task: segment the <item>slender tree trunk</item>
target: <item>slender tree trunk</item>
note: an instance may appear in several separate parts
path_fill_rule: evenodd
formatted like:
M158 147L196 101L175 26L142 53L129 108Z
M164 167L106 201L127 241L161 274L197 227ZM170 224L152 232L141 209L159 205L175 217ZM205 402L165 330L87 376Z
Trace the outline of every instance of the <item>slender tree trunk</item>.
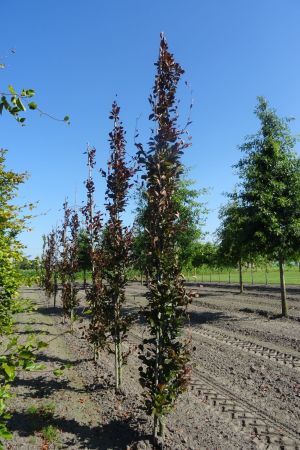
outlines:
M244 291L243 279L242 268L242 262L240 258L239 263L239 279L240 291L241 295Z
M122 383L122 355L121 342L119 330L117 330L115 338L115 388L117 392L120 388Z
M251 283L253 286L254 282L254 278L253 269L253 265L251 261Z
M58 289L58 280L57 273L55 273L54 276L54 301L53 305L54 303L54 309L56 306L56 301Z
M282 257L280 257L279 261L280 279L281 299L282 311L282 315L283 317L287 317L287 310L286 291L285 281L284 270L284 261Z
M157 387L159 383L159 370L161 354L161 331L162 333L161 327L158 327L156 334L156 349L155 370L155 386ZM160 416L154 415L154 422L153 433L154 441L156 441L158 436L163 436L163 418ZM160 313L158 313L159 315L160 317Z
M87 284L86 273L86 269L83 270L84 282L84 287L83 285L85 291L86 289Z
M231 272L229 270L229 285L231 282Z

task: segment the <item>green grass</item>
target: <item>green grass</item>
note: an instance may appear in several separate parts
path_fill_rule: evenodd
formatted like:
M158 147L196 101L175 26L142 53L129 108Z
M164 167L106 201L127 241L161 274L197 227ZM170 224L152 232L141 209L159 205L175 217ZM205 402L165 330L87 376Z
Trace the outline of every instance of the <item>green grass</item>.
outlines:
M41 433L42 438L46 441L50 443L53 443L58 441L60 436L60 432L58 428L52 425L49 425L42 428Z
M210 271L208 270L195 269L188 271L184 271L184 275L187 281L212 282L239 283L239 275L237 269L232 269L229 273L229 270L214 270ZM279 269L273 268L267 271L260 269L256 269L252 271L248 269L243 270L243 279L245 284L280 285L280 280ZM288 267L285 271L285 280L287 285L300 285L300 273L298 268L294 267Z
M239 276L237 268L233 268L229 271L228 269L214 269L210 270L208 267L200 268L182 271L186 281L211 282L239 283ZM275 285L280 283L279 269L274 266L269 268L267 273L264 268L254 268L251 274L251 269L244 269L243 272L244 284L262 284ZM291 285L300 285L300 272L297 266L287 266L285 270L285 276L286 284ZM140 280L140 273L138 270L128 269L128 280ZM76 273L76 280L79 282L83 282L83 271ZM91 272L88 271L86 275L89 283L91 280Z
M43 418L44 419L48 419L52 417L53 417L55 410L55 403L51 402L47 402L47 403L40 405L32 405L27 408L26 413L32 415L37 415Z

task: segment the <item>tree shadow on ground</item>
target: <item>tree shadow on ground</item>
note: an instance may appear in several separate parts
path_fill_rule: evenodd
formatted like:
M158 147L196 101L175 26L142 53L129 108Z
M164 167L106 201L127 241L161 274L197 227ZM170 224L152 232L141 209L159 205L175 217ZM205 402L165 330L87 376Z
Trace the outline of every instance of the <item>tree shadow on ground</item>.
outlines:
M46 330L20 330L22 331L17 331L17 334L20 335L32 335L36 334L40 336L47 335L52 335L53 337L53 334ZM33 325L35 325L34 323Z
M192 311L190 312L189 313L189 320L191 324L203 324L207 323L216 322L224 319L228 321L231 320L231 317L221 312L207 312L209 311L202 312Z
M18 387L26 387L29 391L21 395L25 397L40 398L46 398L50 396L54 393L58 391L62 391L69 390L80 393L83 393L87 390L84 388L77 388L71 385L69 380L59 378L50 380L45 378L44 373L43 375L28 379L23 379L17 378L15 385Z
M37 313L48 316L63 316L63 309L59 306L55 306L48 305L50 306L39 306L37 310ZM76 309L76 315L79 316L86 317L85 311L89 308L80 306Z
M45 354L39 354L37 357L38 362L52 362L58 364L63 364L63 365L67 364L71 364L71 366L75 366L85 362L92 361L93 361L93 358L85 358L73 360L69 359L64 359L54 356L55 357Z
M239 309L239 312L243 312L251 314L255 314L260 316L265 317L271 320L280 319L284 319L284 316L280 313L276 313L266 310L259 309L246 307L244 308Z
M52 327L53 325L46 322L33 322L27 321L29 322L16 321L15 324L17 327L20 326L24 325L27 326L35 326L39 325L43 326ZM19 334L21 334L21 332L19 331L16 332ZM21 331L23 331L22 329Z
M73 419L67 419L63 417L54 416L49 418L44 418L37 414L29 414L26 412L14 412L13 416L9 422L9 429L13 432L17 432L20 436L27 437L41 432L42 428L48 425L52 425L58 429L63 433L67 433L67 436L62 437L63 439L64 448L75 447L81 449L96 449L101 450L126 448L131 444L139 440L149 439L148 435L141 435L135 428L136 421L134 418L118 419L113 419L108 423L98 427L94 427L83 424Z

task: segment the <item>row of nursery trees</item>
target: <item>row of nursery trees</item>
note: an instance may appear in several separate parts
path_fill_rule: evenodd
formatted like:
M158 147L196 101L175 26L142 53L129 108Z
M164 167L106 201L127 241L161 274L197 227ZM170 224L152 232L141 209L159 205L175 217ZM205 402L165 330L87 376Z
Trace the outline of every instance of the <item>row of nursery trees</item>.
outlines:
M174 200L179 216L175 238L180 266L187 268L206 266L212 268L239 268L240 289L243 293L243 267L266 267L275 263L278 265L280 274L282 313L283 317L288 315L284 271L284 264L299 260L300 209L300 172L299 159L294 149L296 141L289 128L289 119L280 119L274 110L269 107L265 99L260 96L255 113L261 125L257 134L250 136L240 148L244 154L243 158L234 166L241 181L233 193L228 194L229 201L220 211L220 225L216 232L215 243L198 242L201 235L199 228L205 210L201 204L196 201L199 191L191 189L189 181L181 179L174 194ZM141 191L132 238L133 242L132 249L133 257L131 261L132 267L148 276L148 262L146 242L147 238L147 219L146 215L147 205L147 197L145 189ZM91 268L91 260L86 251L86 235L82 232L79 237L79 268Z
M127 272L133 258L133 229L124 226L122 215L126 207L130 190L134 184L135 173L141 170L143 183L143 212L142 216L144 265L147 269L148 287L147 297L148 305L144 313L148 322L149 336L140 346L140 381L144 389L145 409L154 419L153 434L155 439L163 435L165 418L181 392L186 388L190 374L188 341L181 337L187 306L190 300L184 289L177 240L180 231L185 225L179 217L177 193L183 171L181 157L185 149L190 146L189 139L184 139L185 132L177 126L178 115L176 95L177 85L184 71L169 51L165 37L161 35L156 77L150 101L152 111L149 119L155 124L146 150L141 143L136 143L137 153L131 165L126 155L125 133L120 117L120 108L114 101L110 117L113 122L112 130L109 135L110 151L107 170L101 172L107 183L103 212L97 210L94 197L95 189L93 174L96 152L94 148L88 147L87 152L88 177L86 181L87 201L78 212L64 202L64 219L61 227L51 232L45 240L43 259L44 272L43 281L47 295L53 295L56 300L58 278L61 283L61 298L65 318L68 318L72 328L78 304L78 286L74 278L78 270L80 233L84 234L88 247L91 264L92 280L86 288L86 297L89 307L88 313L90 317L87 338L93 346L95 360L100 352L113 344L115 359L115 389L119 389L122 382L122 366L124 361L123 344L133 319L132 315L124 313L125 291ZM84 216L85 230L80 230L80 212ZM108 219L105 224L103 219L105 211Z
M148 305L145 311L150 334L140 347L140 379L145 391L145 404L148 414L154 416L154 436L163 435L164 418L187 385L190 374L188 342L180 338L189 299L184 289L181 273L182 266L194 251L195 261L201 259L201 251L197 254L195 241L199 238L199 231L194 221L193 209L183 205L182 198L190 197L192 204L196 196L183 181L182 153L189 145L189 135L177 126L178 113L176 99L176 90L183 71L168 50L167 43L162 35L154 87L150 100L152 112L149 118L154 124L147 150L138 142L134 166L128 164L125 149L125 132L119 118L120 108L114 102L111 114L113 129L109 137L111 150L107 171L102 173L107 181L105 208L99 212L95 207L93 170L95 166L95 150L88 147L87 156L89 176L86 182L87 202L80 211L75 211L65 201L63 224L59 230L53 230L46 239L43 258L44 270L43 282L48 295L57 295L58 281L62 284L61 297L65 316L73 324L78 303L78 286L75 282L75 275L79 267L80 243L83 234L88 246L93 281L86 287L90 319L87 336L94 348L95 359L99 358L99 352L113 343L115 351L116 389L121 386L123 357L122 344L127 335L133 317L124 314L125 290L127 279L127 268L134 263L148 278ZM294 151L295 141L290 132L287 120L279 118L263 98L259 98L256 114L261 124L258 134L249 138L241 147L244 156L236 166L240 182L220 214L221 224L217 232L219 254L226 264L242 266L260 256L269 261L279 261L282 292L282 314L287 315L284 275L284 262L295 258L299 248L300 212L300 173L299 160ZM18 187L25 181L26 175L7 170L5 166L5 150L0 151L0 324L1 346L0 373L0 439L10 436L5 424L8 418L6 405L10 386L18 369L34 370L35 353L45 343L30 341L20 344L14 334L8 342L6 335L13 333L13 314L26 306L18 301L18 290L21 280L15 264L22 259L22 247L17 236L24 228L29 217L14 202ZM5 110L23 124L25 118L19 115L27 108L40 110L32 100L34 93L32 89L17 93L9 85L9 93L1 93L0 113ZM122 217L133 182L134 173L141 169L143 182L140 206L135 227L131 229L123 226ZM85 231L80 230L80 212L84 217ZM104 224L103 215L105 210L109 220ZM69 122L67 115L62 121ZM8 343L3 350L4 341Z

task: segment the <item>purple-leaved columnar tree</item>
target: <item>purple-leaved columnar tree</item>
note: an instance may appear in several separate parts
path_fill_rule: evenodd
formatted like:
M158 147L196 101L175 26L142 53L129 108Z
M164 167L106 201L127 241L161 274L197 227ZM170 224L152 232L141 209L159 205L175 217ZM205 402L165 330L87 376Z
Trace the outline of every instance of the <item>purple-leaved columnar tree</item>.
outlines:
M120 387L122 382L122 368L123 360L122 343L125 338L133 316L122 313L122 307L125 301L125 288L127 281L127 271L130 264L132 245L132 231L123 225L122 214L125 210L127 204L129 191L132 186L131 180L134 174L134 168L130 167L126 160L126 144L124 127L119 117L120 108L115 101L113 103L110 117L113 121L113 130L109 133L110 153L110 157L108 163L108 170L106 176L107 185L106 194L106 202L105 206L108 213L108 219L103 238L104 276L107 283L106 288L106 296L104 306L110 335L114 342L115 364L115 387L117 391Z
M184 71L169 51L165 38L161 34L157 72L152 94L149 99L152 111L149 119L154 122L154 129L150 138L148 151L144 151L142 144L137 144L139 161L144 170L146 203L145 224L147 235L145 240L149 280L147 297L149 302L146 311L146 317L151 337L144 340L141 350L140 358L144 365L140 367L140 381L145 390L144 394L147 413L154 417L153 439L163 436L164 430L165 416L173 407L179 394L186 389L190 376L188 339L180 338L186 317L186 310L190 299L184 288L179 260L177 238L180 225L176 196L183 169L181 158L182 153L190 144L183 140L184 130L178 128L177 122L178 116L176 97L177 85Z
M100 212L96 210L94 199L95 186L93 178L93 170L96 164L95 160L96 152L95 148L88 147L86 152L87 156L88 177L85 183L87 194L87 200L86 205L81 208L81 211L84 216L85 220L92 271L92 282L86 291L86 297L89 305L91 318L88 333L88 340L93 344L94 352L94 360L98 358L100 349L104 347L107 342L108 333L106 320L103 311L103 303L105 288L103 281L103 254L100 241L102 229L102 220Z
M56 305L56 300L58 288L58 253L57 230L53 229L45 239L45 247L43 252L44 280L44 285L46 296L50 299L51 295L53 295L54 301L54 308Z
M78 305L78 289L76 285L76 274L78 267L78 237L79 223L78 214L69 207L67 201L63 204L64 214L64 219L60 235L61 249L60 272L62 284L62 292L61 296L64 314L64 318L67 317L71 320L71 329L73 329L73 323L75 319L75 309Z

